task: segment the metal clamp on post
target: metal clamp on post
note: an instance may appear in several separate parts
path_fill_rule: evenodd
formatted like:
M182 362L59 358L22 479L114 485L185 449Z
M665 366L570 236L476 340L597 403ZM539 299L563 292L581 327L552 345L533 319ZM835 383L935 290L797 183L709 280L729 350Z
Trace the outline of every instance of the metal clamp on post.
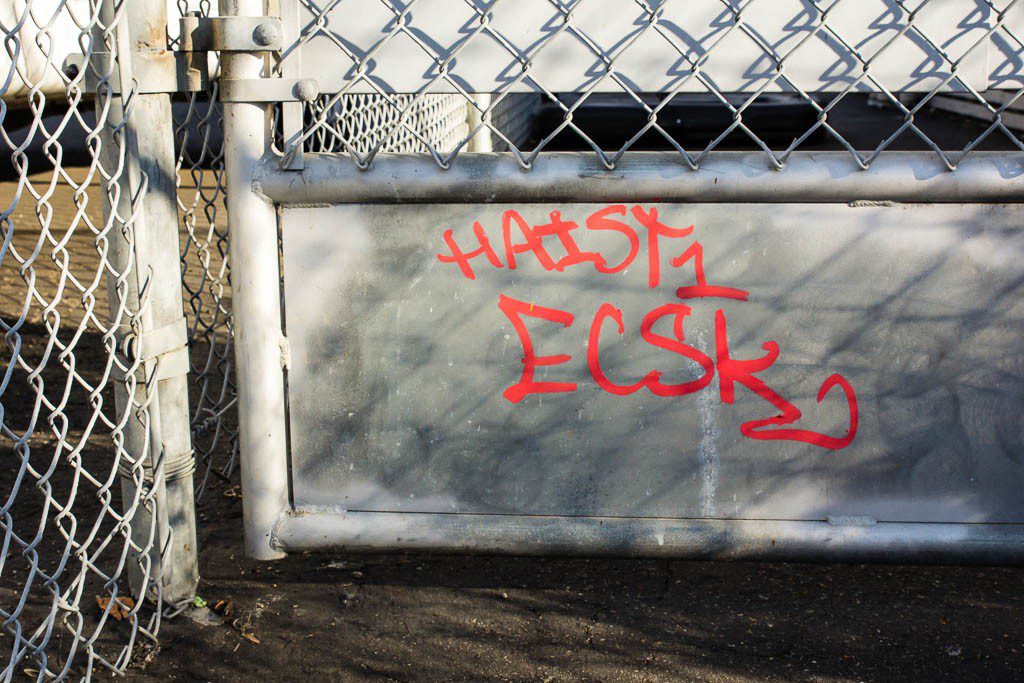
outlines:
M281 18L262 16L238 16L204 17L194 13L181 19L181 43L184 50L195 52L207 50L230 54L258 53L279 51L283 49L286 25L290 37L298 36L297 14L294 7L292 12L286 12L284 22ZM226 72L220 84L219 99L225 103L271 104L280 103L282 107L282 125L286 144L301 136L303 113L302 103L310 102L320 95L320 85L313 79L300 78L299 57L297 52L284 64L282 78L233 78ZM294 149L282 161L285 167L299 170L302 166L301 149Z
M193 13L180 19L182 49L191 52L213 51L230 52L245 52L278 51L282 48L282 28L280 19L272 17L206 17Z
M268 103L275 102L309 102L315 99L320 93L319 85L315 80L307 79L260 78L254 79L221 80L220 98L223 102L231 102Z
M156 329L138 334L131 342L141 366L135 372L136 378L141 381L156 381L188 375L190 367L188 344L188 326L186 318L179 318L173 322ZM119 380L132 373L117 372L115 368L113 373ZM123 324L119 331L125 333L130 332L132 328ZM157 370L154 375L148 376L154 363Z
M189 371L189 360L187 330L187 320L182 317L173 322L153 330L141 334L137 340L140 358L145 363L152 361L157 362L157 371L154 380L160 380L187 375Z
M198 92L208 89L209 75L205 54L194 54L189 52L164 50L165 51L137 52L131 57L135 84L135 92L143 94ZM95 93L104 83L114 95L123 93L119 73L110 54L106 52L91 52L88 65L84 54L71 54L64 61L62 70L67 77L74 80L80 77L85 91Z
M206 55L208 51L240 52L280 51L282 43L281 19L269 17L204 17L193 14L180 18L181 41L179 50L139 51L132 54L132 65L136 82L135 91L144 94L193 92L206 91L209 86L209 70ZM115 95L124 91L117 70L112 68L114 61L108 52L91 52L88 65L84 54L71 54L65 60L62 69L67 76L73 80L84 74L83 82L86 92L94 92L105 83Z
M182 49L192 52L215 51L231 53L281 51L283 38L282 23L279 18L259 16L241 16L205 17L194 13L180 19ZM309 85L299 86L298 82L279 79L256 79L234 80L225 79L221 81L220 100L226 102L262 102L293 101L303 98L295 91L308 92Z

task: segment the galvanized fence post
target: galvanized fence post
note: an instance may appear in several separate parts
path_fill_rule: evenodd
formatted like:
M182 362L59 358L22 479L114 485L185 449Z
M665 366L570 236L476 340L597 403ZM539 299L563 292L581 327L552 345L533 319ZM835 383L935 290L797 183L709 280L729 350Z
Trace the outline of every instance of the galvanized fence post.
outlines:
M244 513L246 553L261 560L279 559L285 555L272 546L274 528L288 503L284 374L285 342L282 323L277 219L274 205L253 190L254 170L269 145L268 105L245 102L223 102L225 172L229 191L226 199L231 247L231 280L235 326L234 344L237 369L242 492L245 502ZM264 68L264 57L258 52L222 52L221 63L222 82L260 79ZM220 0L221 16L264 16L263 0Z
M160 577L163 601L176 604L193 596L198 582L195 506L193 491L194 454L191 445L187 377L189 363L180 273L173 128L169 93L140 93L140 75L133 73L133 63L164 55L167 50L167 5L165 0L104 0L101 13L107 36L100 36L116 59L110 70L111 86L119 95L97 98L97 108L110 105L100 137L106 168L121 169L117 185L108 189L105 206L110 230L111 260L118 274L128 274L128 278L110 278L110 305L112 318L121 320L117 344L128 362L139 370L116 384L115 397L121 413L130 404L134 408L123 432L125 451L141 463L142 477L138 477L138 464L121 463L122 498L127 511L141 482L145 494L130 520L133 538L142 549L150 542L155 524L156 539L149 551L149 562L130 566L131 588L138 597L148 578ZM133 312L130 326L117 312L122 305ZM125 348L125 339L131 339L132 348Z

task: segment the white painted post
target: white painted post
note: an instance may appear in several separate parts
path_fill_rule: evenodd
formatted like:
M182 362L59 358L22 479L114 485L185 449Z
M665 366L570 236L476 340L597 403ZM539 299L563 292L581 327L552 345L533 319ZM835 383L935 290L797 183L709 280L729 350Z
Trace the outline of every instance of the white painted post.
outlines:
M284 340L282 323L277 221L274 206L253 191L253 173L259 158L268 150L269 134L267 105L255 103L227 102L223 103L228 222L231 245L231 280L235 326L235 358L237 371L241 471L246 549L248 555L261 560L279 559L285 555L271 545L274 528L288 506L288 487L283 356ZM221 57L222 80L260 78L265 60L260 53L224 52ZM263 16L263 0L220 0L220 16Z
M134 383L127 379L116 387L115 396L119 410L135 406L124 429L125 451L138 460L144 455L142 484L147 507L140 504L131 518L132 536L144 548L157 531L149 552L149 572L162 578L162 600L174 604L192 598L198 583L196 526L192 476L195 466L191 440L187 386L188 354L180 272L173 127L169 94L134 94L127 114L125 105L133 76L132 60L142 53L167 51L167 6L165 0L132 0L122 5L112 0L104 0L101 11L104 26L117 26L113 34L117 62L112 66L123 93L114 98L101 133L105 167L110 173L121 166L116 202L106 203L108 221L113 211L118 228L111 231L111 259L119 273L130 274L121 292L113 282L109 305L115 319L123 298L129 310L138 311L134 353L142 362ZM122 467L122 500L127 510L137 500L137 482L127 467ZM145 567L128 566L133 591L141 598ZM119 340L130 330L120 329Z
M483 118L481 110L485 111L491 105L492 97L491 93L478 93L473 96L473 102L467 102L467 124L471 132L481 124ZM483 127L471 138L467 147L467 152L493 152L492 132L490 128Z

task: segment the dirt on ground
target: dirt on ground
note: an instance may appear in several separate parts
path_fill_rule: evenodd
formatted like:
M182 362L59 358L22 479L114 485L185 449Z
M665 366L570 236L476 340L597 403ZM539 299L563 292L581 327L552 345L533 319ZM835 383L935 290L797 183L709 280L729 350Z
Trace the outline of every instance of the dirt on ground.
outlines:
M1024 672L1024 568L988 567L731 563L652 560L571 559L402 555L380 556L300 554L275 562L256 562L243 557L241 503L236 488L223 485L201 501L202 581L198 592L210 607L192 609L161 627L161 651L142 669L133 670L131 680L544 681L871 681L926 680L1020 681Z

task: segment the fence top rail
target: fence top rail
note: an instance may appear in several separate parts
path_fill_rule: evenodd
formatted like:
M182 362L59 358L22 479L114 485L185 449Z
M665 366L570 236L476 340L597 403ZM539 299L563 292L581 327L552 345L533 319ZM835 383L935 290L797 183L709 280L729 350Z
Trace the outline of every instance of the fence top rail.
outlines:
M313 205L363 203L490 203L503 201L574 202L624 201L813 203L867 201L966 203L1018 202L1024 200L1024 153L978 152L964 158L952 172L933 154L926 152L893 152L881 155L866 169L861 169L847 152L795 152L782 170L771 169L761 153L721 152L711 156L697 170L692 170L673 152L637 152L625 155L613 170L606 169L590 152L541 153L526 171L510 153L461 155L448 169L440 169L430 156L409 154L378 154L369 170L359 170L346 155L309 154L303 171L282 170L278 157L266 157L255 172L254 188L272 201L287 205Z

